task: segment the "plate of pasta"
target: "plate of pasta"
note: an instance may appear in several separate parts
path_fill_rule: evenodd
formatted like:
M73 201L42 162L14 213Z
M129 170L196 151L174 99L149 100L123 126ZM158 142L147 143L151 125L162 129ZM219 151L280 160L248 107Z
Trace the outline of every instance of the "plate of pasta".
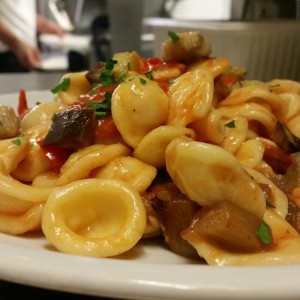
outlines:
M14 94L0 96L0 278L25 284L77 293L126 299L296 299L300 292L300 284L295 276L300 270L300 167L300 119L300 83L285 79L273 79L267 82L246 79L246 71L242 67L232 66L228 58L211 57L211 47L208 38L199 32L170 33L162 47L162 57L144 58L134 51L114 54L107 62L100 62L89 70L65 74L50 91L31 91L21 90Z

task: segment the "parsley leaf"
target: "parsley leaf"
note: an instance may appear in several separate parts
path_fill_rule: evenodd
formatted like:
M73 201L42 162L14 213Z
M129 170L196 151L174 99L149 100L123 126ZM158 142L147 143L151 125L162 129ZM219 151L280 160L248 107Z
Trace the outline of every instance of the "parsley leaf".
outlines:
M153 80L153 75L152 74L154 70L153 69L149 71L144 74L145 76L151 80Z
M104 117L110 111L111 105L111 94L112 93L106 92L104 96L105 98L106 99L100 102L85 102L84 104L94 109L96 113L96 117Z
M146 84L146 80L144 78L140 77L139 79L141 84L145 85Z
M256 233L258 237L261 241L262 243L266 245L270 245L272 242L272 235L270 230L266 223L263 221L262 221Z
M107 86L116 82L113 75L113 71L114 65L118 63L118 61L117 60L109 59L106 64L105 67L105 68L100 75L98 80L101 85L103 86Z
M180 40L180 37L176 33L172 31L168 31L168 36L174 41L172 42L176 42Z
M70 78L64 78L58 85L51 89L51 91L54 95L55 94L61 91L67 91L68 87L69 89L70 82Z
M235 128L236 126L235 125L235 121L233 120L225 124L226 127L231 128Z
M21 138L23 135L16 137L15 139L11 141L13 144L17 145L21 145Z

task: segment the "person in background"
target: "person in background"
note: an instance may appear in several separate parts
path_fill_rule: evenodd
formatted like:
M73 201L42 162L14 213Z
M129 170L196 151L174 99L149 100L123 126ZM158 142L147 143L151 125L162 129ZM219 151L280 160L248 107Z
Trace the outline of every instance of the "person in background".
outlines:
M65 33L60 26L54 22L38 14L35 0L0 0L0 72L26 72L39 67L41 63L41 59L40 52L38 47L37 38L38 33L49 33L56 34L62 37Z

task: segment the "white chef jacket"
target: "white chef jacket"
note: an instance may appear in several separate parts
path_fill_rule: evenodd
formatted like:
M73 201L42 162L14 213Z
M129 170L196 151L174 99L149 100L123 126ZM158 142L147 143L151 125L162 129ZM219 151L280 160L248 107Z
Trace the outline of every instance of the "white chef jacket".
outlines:
M37 42L36 35L36 0L0 0L0 18L2 22L6 24L6 25L16 36L30 44L36 46ZM8 51L9 49L5 44L0 41L0 52Z

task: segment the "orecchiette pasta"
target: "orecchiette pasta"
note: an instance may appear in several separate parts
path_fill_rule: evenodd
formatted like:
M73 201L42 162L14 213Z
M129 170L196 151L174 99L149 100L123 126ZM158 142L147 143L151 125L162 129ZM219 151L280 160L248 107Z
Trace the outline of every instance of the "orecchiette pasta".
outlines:
M162 58L144 58L134 51L117 53L105 63L101 62L90 70L65 74L51 91L55 94L52 100L28 108L11 120L18 133L11 138L0 140L0 231L9 234L18 235L37 230L41 231L53 247L61 252L98 257L111 257L129 251L142 239L161 236L171 251L187 257L200 257L212 265L256 265L300 263L300 196L300 83L286 79L274 79L267 82L245 79L245 69L235 66L226 58L211 57L211 47L207 38L199 32L172 34L163 46ZM7 117L2 123L0 115L0 126L6 127ZM3 111L12 110L6 107Z
M122 181L116 180L87 179L80 181L75 181L64 187L56 189L49 197L44 209L42 221L42 229L46 236L56 248L63 252L90 256L103 257L114 256L122 253L133 247L139 240L144 232L146 224L146 217L144 205L139 194Z

